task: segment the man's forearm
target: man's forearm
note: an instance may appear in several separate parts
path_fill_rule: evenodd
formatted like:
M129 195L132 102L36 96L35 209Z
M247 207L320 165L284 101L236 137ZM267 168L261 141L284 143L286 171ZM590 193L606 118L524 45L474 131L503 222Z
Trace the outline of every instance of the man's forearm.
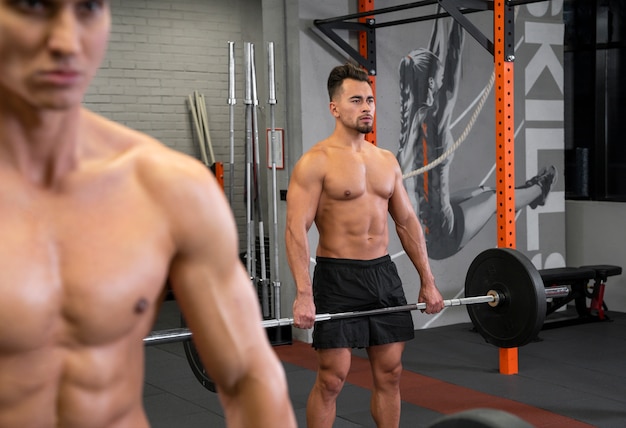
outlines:
M310 294L312 289L309 265L310 267L310 253L305 233L304 238L300 237L295 237L293 233L288 231L286 235L286 248L288 263L296 284L296 287L298 295Z
M434 283L434 277L431 270L424 236L420 226L418 225L414 227L401 227L397 229L398 235L404 250L418 272L419 273L422 284Z

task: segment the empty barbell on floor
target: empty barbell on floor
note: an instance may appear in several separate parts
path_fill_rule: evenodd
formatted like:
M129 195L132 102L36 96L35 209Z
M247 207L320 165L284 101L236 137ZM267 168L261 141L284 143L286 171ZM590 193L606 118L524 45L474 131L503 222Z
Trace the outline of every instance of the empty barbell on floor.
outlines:
M568 287L562 286L545 288L539 273L524 255L513 249L488 249L474 259L467 273L465 285L466 298L444 300L445 307L466 305L473 324L486 341L502 348L509 348L523 346L535 338L544 322L546 309L546 298L566 297L569 293ZM426 303L414 303L405 305L368 310L316 315L316 322L359 317L367 317L402 312L426 309ZM190 340L192 334L186 327L151 332L144 340L145 345L153 345ZM293 318L262 320L263 327L268 328L293 325Z

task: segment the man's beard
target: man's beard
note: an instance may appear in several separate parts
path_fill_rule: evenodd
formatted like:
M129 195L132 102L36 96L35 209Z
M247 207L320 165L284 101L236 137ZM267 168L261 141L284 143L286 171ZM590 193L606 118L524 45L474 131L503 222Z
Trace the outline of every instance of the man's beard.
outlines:
M355 129L361 133L366 134L370 133L373 129L373 125L359 125L357 124L355 128Z

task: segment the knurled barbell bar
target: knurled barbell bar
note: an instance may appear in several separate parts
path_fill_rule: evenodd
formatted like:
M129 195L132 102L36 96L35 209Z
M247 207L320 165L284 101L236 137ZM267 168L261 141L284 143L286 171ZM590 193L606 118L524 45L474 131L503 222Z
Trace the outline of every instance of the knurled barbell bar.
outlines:
M444 300L445 307L466 305L471 320L476 329L487 342L502 348L520 347L532 341L537 335L545 320L547 298L565 297L570 293L569 288L565 286L545 287L539 273L526 256L516 250L505 248L494 248L483 251L472 262L466 276L464 298ZM192 333L185 327L151 332L144 340L145 345L155 345L183 341L188 361L197 378L206 388L214 391L214 385L206 374L192 341ZM391 313L426 309L426 303L415 303L406 305L368 310L316 315L316 323L338 319L382 315ZM293 325L293 318L281 318L261 321L264 328L269 328Z

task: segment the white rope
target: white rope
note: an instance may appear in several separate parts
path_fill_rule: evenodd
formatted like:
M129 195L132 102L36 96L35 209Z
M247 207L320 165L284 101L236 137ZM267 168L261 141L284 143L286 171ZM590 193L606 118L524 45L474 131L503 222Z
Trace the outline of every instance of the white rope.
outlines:
M459 137L452 146L436 159L428 164L420 168L403 175L403 179L407 179L423 173L432 169L443 162L447 158L463 143L469 134L477 119L493 87L495 80L495 71L491 73L491 77L484 90L483 89L483 94L474 112L462 134Z

